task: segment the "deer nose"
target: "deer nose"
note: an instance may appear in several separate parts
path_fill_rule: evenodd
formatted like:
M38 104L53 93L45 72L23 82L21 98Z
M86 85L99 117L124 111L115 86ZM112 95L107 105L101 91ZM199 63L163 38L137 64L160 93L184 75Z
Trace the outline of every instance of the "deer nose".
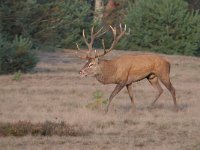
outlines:
M83 72L84 71L79 71L79 74L82 74Z
M79 70L79 75L82 77L86 77L88 75L86 74L85 73L85 72L81 70L80 72Z

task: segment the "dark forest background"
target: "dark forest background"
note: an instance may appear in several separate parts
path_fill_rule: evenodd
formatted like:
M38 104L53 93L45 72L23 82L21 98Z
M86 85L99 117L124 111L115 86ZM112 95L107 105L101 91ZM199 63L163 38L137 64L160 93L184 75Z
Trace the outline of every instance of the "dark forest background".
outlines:
M88 34L91 27L94 26L97 31L102 25L106 29L109 25L118 26L120 24L126 24L129 29L130 27L130 34L123 38L117 46L116 49L129 50L151 51L168 54L175 54L199 56L200 52L200 16L199 12L200 4L200 0L116 0L104 0L104 9L97 13L94 8L95 0L47 0L0 0L0 73L11 73L19 70L26 72L32 69L36 64L38 60L35 54L36 50L56 51L59 48L69 48L76 49L76 42L82 47L84 47L82 36L82 30L85 29ZM112 39L110 33L102 37L106 39L106 45L108 45ZM103 16L100 20L95 20L95 15L100 12ZM101 48L100 39L95 44L96 48Z

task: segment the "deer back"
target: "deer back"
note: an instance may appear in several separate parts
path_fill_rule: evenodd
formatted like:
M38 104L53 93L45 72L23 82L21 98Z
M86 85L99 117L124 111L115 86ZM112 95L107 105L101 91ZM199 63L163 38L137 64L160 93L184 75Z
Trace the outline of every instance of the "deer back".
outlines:
M145 55L124 55L112 60L104 60L99 62L101 73L96 76L97 80L105 84L112 83L117 83L115 84L124 83L129 83L141 80L147 77L151 74L155 74L158 75L162 74L162 71L169 68L169 64L166 60L159 56L155 55L143 54Z

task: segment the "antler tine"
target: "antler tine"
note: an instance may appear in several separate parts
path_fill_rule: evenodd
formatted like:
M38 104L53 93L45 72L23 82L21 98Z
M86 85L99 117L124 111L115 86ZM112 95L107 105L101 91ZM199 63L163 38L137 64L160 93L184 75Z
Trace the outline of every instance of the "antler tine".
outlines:
M85 32L84 28L83 30L83 38L87 46L90 47L90 45L86 39Z
M109 27L111 28L112 32L116 34L116 27L113 28L111 25Z
M104 27L103 27L99 29L96 33L92 35L93 39L94 41L94 39L99 37L105 34L107 31L105 31L101 33L101 31L102 31Z
M126 25L125 23L125 27L124 31L126 31Z
M87 59L89 57L87 55L83 56L79 56L78 53L79 49L80 50L79 46L76 42L76 44L78 51L75 52L76 56L82 59Z
M96 50L95 51L95 58L97 58L102 56L106 54L106 50L105 46L104 39L102 39L102 44L104 52L102 54L98 54Z
M76 42L77 49L80 50L79 46Z
M87 44L89 48L90 53L92 51L92 47L95 39L97 37L99 37L106 33L106 32L101 33L102 29L103 29L103 27L95 33L94 32L94 25L91 29L91 39L90 43Z
M91 29L91 37L90 46L89 50L91 51L92 50L92 46L94 42L94 40L96 36L96 34L94 34L94 25Z
M116 42L117 43L121 37L125 34L126 34L126 24L125 24L123 29L121 23L120 26L120 33L117 37Z
M116 27L113 28L110 24L110 27L112 31L114 40L116 39Z
M120 26L120 32L122 32L122 27L120 22L119 28Z
M82 59L87 59L87 56L79 56L77 50L75 53L77 57L81 58Z
M102 39L102 45L105 53L106 48L105 47L104 39Z
M119 28L120 26L120 31L121 33L125 32L127 27L125 23L124 28L123 30L122 26L120 22Z
M95 48L95 54L94 58L96 58L97 54L97 50Z
M91 31L91 37L93 37L94 31L94 26L92 26Z
M98 34L102 31L103 27L99 29L94 35L95 37L100 36Z
M130 35L130 33L131 29L129 27L128 32L125 32L125 35Z
M102 42L102 43L104 51L103 53L95 56L95 58L103 56L108 53L112 50L113 50L113 49L123 35L125 34L126 30L126 24L123 29L121 24L119 25L120 27L120 32L118 36L117 37L117 32L116 27L112 27L110 24L111 31L112 29L113 37L113 41L110 48L107 50L105 48L105 44L103 39Z
M102 36L103 35L108 31L106 29L105 31L100 34L99 34L96 36L97 38Z

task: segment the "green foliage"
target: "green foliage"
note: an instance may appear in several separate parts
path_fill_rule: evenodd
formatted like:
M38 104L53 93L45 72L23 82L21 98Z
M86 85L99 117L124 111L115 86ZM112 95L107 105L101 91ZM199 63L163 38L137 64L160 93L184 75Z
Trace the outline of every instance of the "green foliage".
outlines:
M28 39L21 36L16 36L12 42L8 42L8 41L2 38L0 38L1 42L0 53L0 74L11 73L20 71L23 72L27 72L32 70L36 65L38 61L38 60L34 52L31 48L32 48L32 42Z
M46 46L50 48L53 47L73 47L75 44L75 42L80 42L82 29L90 25L91 21L88 17L88 15L90 12L90 6L85 2L81 0L77 0L71 1L67 0L49 1L28 0L24 0L12 1L2 0L0 4L0 8L1 16L2 23L0 25L0 29L2 34L7 36L9 40L14 39L15 35L21 35L30 39L33 41L34 47L42 47Z
M105 100L102 92L100 91L96 91L93 93L93 97L94 101L90 103L89 102L86 106L86 108L89 108L93 110L96 109L103 109L107 103L107 100Z
M131 35L123 38L116 48L121 49L132 49L139 48L139 50L147 49L153 51L171 54L195 55L200 52L200 17L199 12L193 10L198 10L199 6L199 0L143 0L114 0L118 4L116 9L112 10L106 18L104 15L102 24L107 27L111 24L117 27L119 23L124 23L124 18L127 25L131 28ZM93 11L90 5L84 0L76 0L72 1L68 0L59 0L55 1L51 0L47 1L41 0L19 0L15 1L7 0L1 0L0 5L0 34L9 41L17 40L19 50L24 46L19 44L20 40L15 37L24 37L31 40L33 44L31 48L37 48L52 51L56 48L75 48L77 42L80 46L84 43L82 36L82 29L86 29L86 34L89 34L89 30L93 22ZM2 49L2 43L4 48L0 53L7 51L14 56L14 43L10 44L11 42L1 42L2 38L0 36L0 46ZM112 39L110 34L104 35L106 47L109 47ZM101 47L101 40L97 40L93 45L97 47ZM26 41L21 41L21 43L25 42Z
M20 70L16 72L15 72L12 79L15 81L20 81L22 78L22 74Z
M145 49L147 48L153 51L169 54L176 54L193 55L197 54L197 51L200 47L200 16L198 11L189 12L187 8L187 3L182 0L139 0L129 6L128 13L126 20L127 25L131 28L131 35L127 37L127 39L123 41L127 45L129 49L133 49L136 47L140 47Z
M15 37L12 44L13 47L16 51L17 55L22 55L26 53L26 52L32 48L32 43L29 39L25 38L24 38L21 36L15 36Z
M103 93L100 91L95 91L93 94L93 98L96 99L101 99L103 97Z

